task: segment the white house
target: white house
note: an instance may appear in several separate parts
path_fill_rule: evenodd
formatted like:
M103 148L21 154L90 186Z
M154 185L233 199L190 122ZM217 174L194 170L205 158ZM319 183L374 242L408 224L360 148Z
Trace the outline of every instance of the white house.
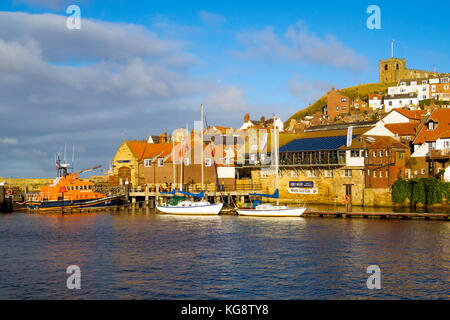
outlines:
M365 136L386 136L395 137L395 134L394 134L386 128L385 127L385 123L382 119L375 124L375 127L374 127L363 134Z
M412 93L416 93L418 101L423 100L430 99L430 88L429 84L432 79L417 79L413 80L401 80L398 82L398 86L390 87L388 89L388 95L400 95Z
M369 94L368 98L369 100L369 108L373 109L374 110L382 109L383 107L383 101L382 96L381 96L377 94Z
M389 112L394 109L398 108L411 107L417 106L419 102L418 98L416 93L408 93L406 94L397 94L385 96L384 98L385 112Z
M283 132L284 130L284 125L281 119L277 117L268 119L266 121L264 117L261 117L260 121L254 120L250 120L247 116L247 114L245 119L244 117L244 122L242 126L241 125L240 130L245 130L256 125L259 125L265 127L276 127L279 132Z

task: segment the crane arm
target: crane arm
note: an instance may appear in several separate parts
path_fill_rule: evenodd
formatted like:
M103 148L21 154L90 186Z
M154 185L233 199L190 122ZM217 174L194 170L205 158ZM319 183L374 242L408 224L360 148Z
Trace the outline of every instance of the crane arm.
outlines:
M97 169L101 168L102 166L100 165L99 165L86 169L78 171L77 174L79 174L91 171Z

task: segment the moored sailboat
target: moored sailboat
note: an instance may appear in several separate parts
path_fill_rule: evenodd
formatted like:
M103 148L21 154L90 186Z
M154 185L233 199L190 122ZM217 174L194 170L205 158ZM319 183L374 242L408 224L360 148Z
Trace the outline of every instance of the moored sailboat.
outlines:
M203 147L203 105L201 105L201 146L202 150L201 155L201 185L202 191L198 194L191 193L180 190L176 191L174 188L171 192L165 194L170 194L174 196L165 203L156 206L157 210L165 214L190 215L218 215L223 207L223 203L213 204L207 201L204 201L205 193L203 189L204 185L204 170ZM175 195L177 192L195 199L200 199L200 201L194 201L182 199L177 199ZM173 147L172 156L173 166L174 164L174 149ZM176 185L174 180L174 187Z
M269 203L264 203L259 200L255 200L250 208L236 208L238 215L247 216L254 216L277 217L299 217L305 212L306 208L304 207L289 207L285 205L279 205L279 191L278 187L279 163L278 136L278 131L275 125L274 128L274 135L275 133L274 141L275 145L272 153L275 158L275 192L272 194L251 194L249 195L276 199L276 205Z

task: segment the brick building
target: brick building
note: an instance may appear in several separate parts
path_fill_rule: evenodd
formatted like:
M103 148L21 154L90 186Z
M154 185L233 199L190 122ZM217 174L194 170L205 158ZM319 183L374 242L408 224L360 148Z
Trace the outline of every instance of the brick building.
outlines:
M350 110L351 102L350 98L343 95L337 91L332 86L332 90L327 93L327 105L322 112L327 115L329 120L333 121L337 116L342 115L346 115Z
M175 181L176 185L179 186L181 181L185 187L189 185L195 188L200 188L202 171L201 166L192 148L193 142L189 145L176 143L173 151L173 143L149 143L146 141L124 141L113 158L113 169L110 178L110 184L114 185L127 183L134 187L138 187L143 188L146 184L152 187L159 185L171 187ZM235 180L235 172L233 159L227 159L225 150L220 146L215 146L211 143L204 147L205 152L204 161L204 183L210 189L216 189L217 184L225 186L227 190L234 190Z
M406 163L410 156L410 150L408 146L391 137L365 137L365 183L367 188L391 188L398 176L405 178L406 167Z

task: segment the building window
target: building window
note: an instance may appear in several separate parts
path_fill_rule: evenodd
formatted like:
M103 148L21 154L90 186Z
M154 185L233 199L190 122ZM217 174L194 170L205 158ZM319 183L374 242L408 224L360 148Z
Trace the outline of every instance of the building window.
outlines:
M389 153L388 149L386 149L385 154L386 157L389 157Z
M432 121L431 120L428 124L428 130L434 130L435 126L434 127L434 122Z
M352 158L353 157L360 157L360 151L358 150L351 150L350 154Z
M345 98L341 98L341 102L346 102L348 100Z
M352 170L350 169L344 169L344 177L352 177Z
M144 166L147 167L152 167L152 159L144 159Z
M206 158L205 161L205 165L206 167L210 167L212 165L212 161L211 158Z
M158 161L158 165L159 167L163 167L164 165L164 159L163 158L159 158Z
M183 162L185 166L189 166L190 164L190 159L188 158L184 158L184 161Z
M332 170L325 170L324 175L326 175L324 176L328 178L332 177Z
M373 177L376 178L377 176L377 174L375 170L373 172Z
M421 174L424 175L426 174L426 169L424 168L421 169Z
M389 106L392 106L393 105L392 101L389 101Z
M315 170L308 170L308 177L311 178L315 178L316 177Z
M403 152L400 152L399 155L399 159L403 159Z
M373 152L373 158L376 158L377 157L377 153L375 149Z
M383 171L380 170L380 178L383 178Z
M368 158L368 150L365 150L365 157Z
M379 156L380 158L383 157L383 150L379 150Z
M226 165L230 165L230 158L229 157L225 157L223 160L223 164Z
M385 64L384 69L386 72L388 70L388 66L389 65Z

